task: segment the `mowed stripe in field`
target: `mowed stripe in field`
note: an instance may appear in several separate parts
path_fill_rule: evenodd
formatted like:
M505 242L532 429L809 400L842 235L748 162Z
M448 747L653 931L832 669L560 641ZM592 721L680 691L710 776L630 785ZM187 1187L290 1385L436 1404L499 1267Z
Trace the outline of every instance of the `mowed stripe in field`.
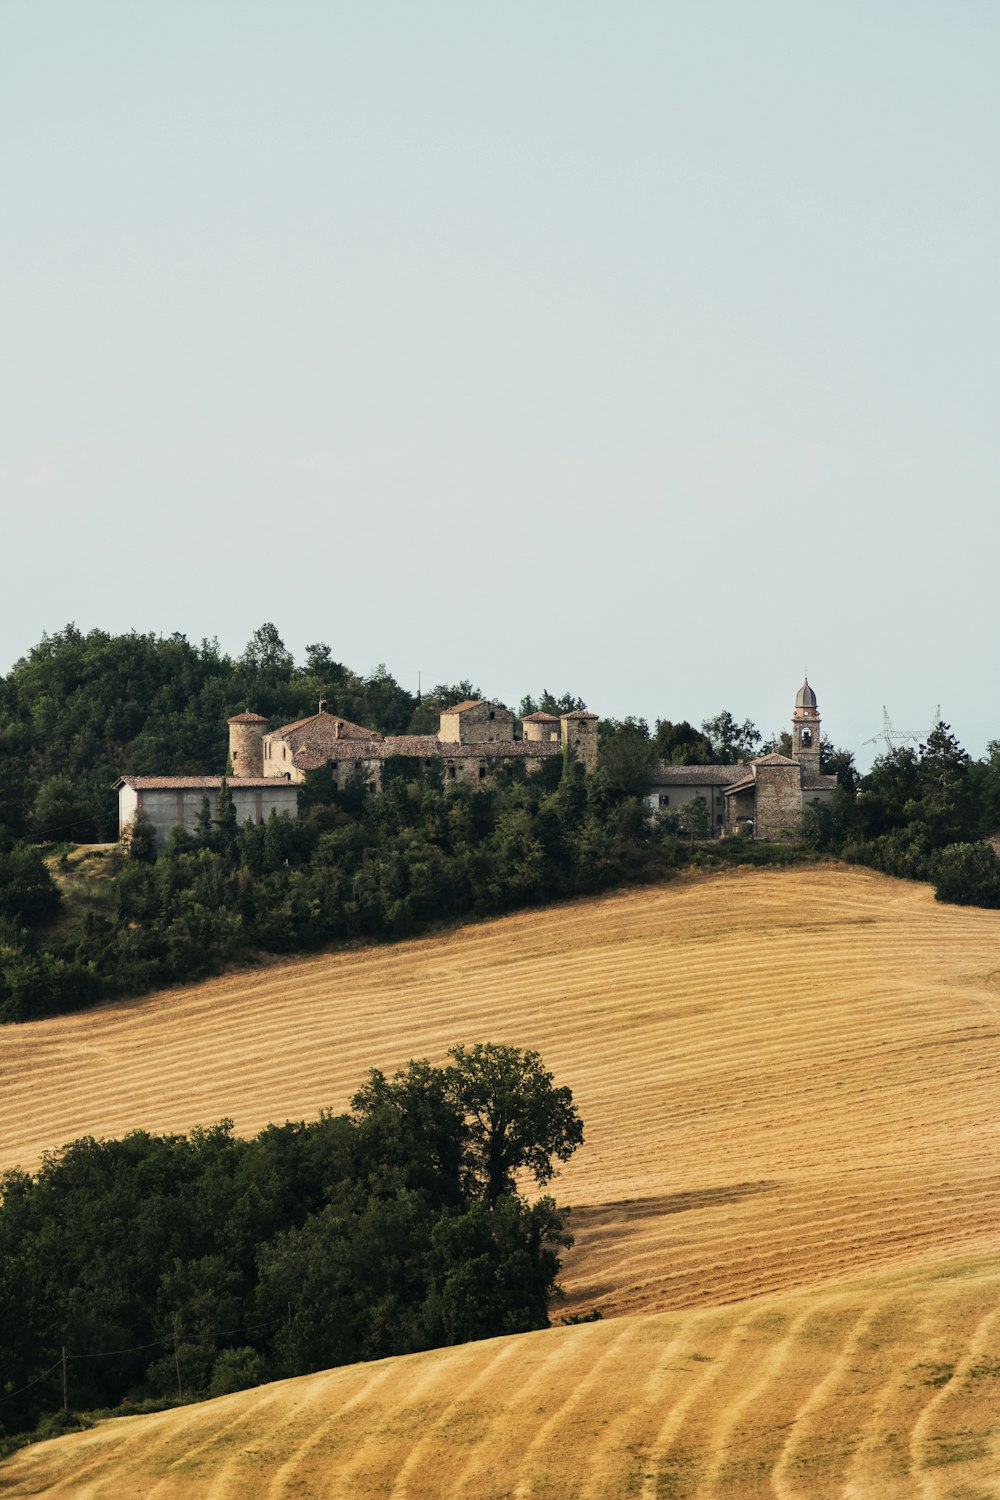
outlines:
M560 1199L573 1204L577 1243L564 1274L571 1307L599 1306L606 1315L720 1303L906 1265L988 1252L1000 1246L997 1128L1000 1094L1000 914L938 905L928 889L857 870L824 867L690 879L472 926L433 939L302 960L67 1018L0 1030L0 1164L34 1166L43 1151L84 1133L115 1135L135 1127L180 1131L230 1115L240 1132L345 1105L371 1066L393 1069L416 1055L441 1060L452 1043L490 1040L537 1048L560 1082L571 1083L585 1123L586 1143L555 1184Z
M11 1498L41 1494L71 1500L236 1500L523 1500L541 1494L585 1500L679 1497L797 1500L938 1500L995 1495L1000 1465L1000 1274L992 1262L968 1261L920 1273L905 1273L719 1308L630 1317L334 1370L155 1416L124 1419L22 1451L0 1468L0 1491Z

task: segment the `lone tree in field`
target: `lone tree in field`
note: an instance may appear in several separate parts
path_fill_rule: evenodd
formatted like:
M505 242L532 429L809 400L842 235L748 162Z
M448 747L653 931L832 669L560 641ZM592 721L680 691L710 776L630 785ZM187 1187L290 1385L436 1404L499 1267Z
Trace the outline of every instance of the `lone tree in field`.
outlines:
M569 1087L556 1087L537 1052L489 1043L466 1049L459 1045L449 1051L452 1063L444 1070L447 1090L464 1122L464 1163L469 1187L490 1205L515 1191L515 1173L525 1167L540 1185L549 1182L556 1173L555 1160L566 1162L583 1139L582 1125Z
M568 1087L557 1087L537 1052L500 1044L480 1043L470 1048L457 1046L449 1051L450 1063L442 1068L431 1066L427 1060L412 1061L389 1080L377 1069L351 1102L357 1116L390 1133L388 1139L419 1139L427 1156L449 1175L456 1172L460 1197L481 1200L491 1208L502 1198L516 1195L516 1173L525 1168L541 1186L556 1174L556 1161L566 1161L583 1139L582 1123Z

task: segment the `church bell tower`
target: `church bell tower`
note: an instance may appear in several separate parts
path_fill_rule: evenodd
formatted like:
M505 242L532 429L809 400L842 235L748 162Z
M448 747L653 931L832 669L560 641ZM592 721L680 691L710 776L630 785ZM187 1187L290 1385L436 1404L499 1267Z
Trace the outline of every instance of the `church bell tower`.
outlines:
M792 723L792 758L805 769L817 775L820 771L820 717L815 693L806 678L797 694Z

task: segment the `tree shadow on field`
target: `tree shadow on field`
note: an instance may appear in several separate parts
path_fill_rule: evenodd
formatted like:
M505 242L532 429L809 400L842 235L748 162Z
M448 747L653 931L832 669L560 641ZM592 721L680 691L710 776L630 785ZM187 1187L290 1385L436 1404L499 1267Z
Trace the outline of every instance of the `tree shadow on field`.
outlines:
M585 1235L590 1242L620 1233L622 1222L633 1222L702 1209L738 1203L744 1199L776 1190L781 1184L775 1180L758 1180L675 1193L607 1201L594 1205L573 1206L570 1226L575 1236Z

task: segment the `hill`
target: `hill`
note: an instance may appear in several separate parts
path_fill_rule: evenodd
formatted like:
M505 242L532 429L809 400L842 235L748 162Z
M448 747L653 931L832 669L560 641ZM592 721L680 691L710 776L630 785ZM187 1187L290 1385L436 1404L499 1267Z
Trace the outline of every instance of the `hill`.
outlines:
M694 879L471 926L434 939L296 961L145 999L0 1031L0 1165L34 1165L44 1151L82 1134L120 1134L134 1127L178 1131L228 1115L242 1131L344 1105L371 1065L391 1069L415 1055L441 1060L450 1044L485 1039L537 1048L559 1081L571 1083L585 1123L587 1141L556 1184L558 1198L573 1204L577 1242L564 1276L572 1310L599 1306L606 1316L705 1305L995 1250L1000 1239L994 1136L998 1093L999 915L936 904L929 890L856 869L818 868Z
M335 1370L152 1416L122 1419L23 1451L3 1467L0 1491L11 1498L43 1494L70 1500L231 1500L360 1500L360 1496L438 1500L443 1495L508 1500L540 1495L594 1500L778 1496L780 1500L945 1500L988 1500L999 1492L1000 1274L991 1264L967 1260L932 1273L899 1273L854 1284L710 1309L641 1316L514 1337Z

